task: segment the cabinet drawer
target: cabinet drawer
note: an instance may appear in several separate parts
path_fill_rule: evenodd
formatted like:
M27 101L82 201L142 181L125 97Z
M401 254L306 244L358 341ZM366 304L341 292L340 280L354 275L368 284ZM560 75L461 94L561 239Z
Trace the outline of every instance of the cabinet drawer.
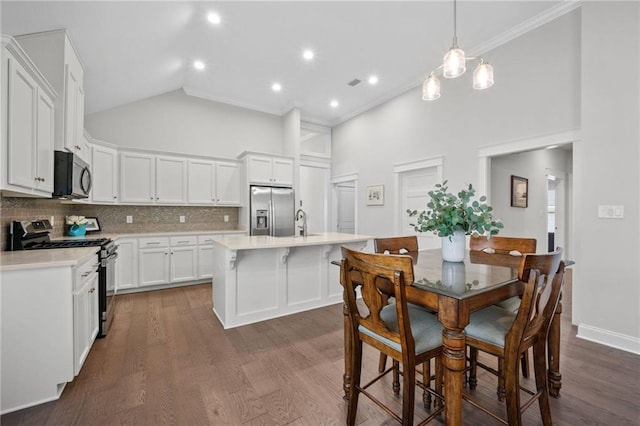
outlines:
M170 244L172 247L185 246L196 245L197 243L197 236L193 235L195 236L175 236L170 238Z
M144 238L139 238L138 242L139 246L139 249L152 248L169 247L169 237L146 237Z
M74 281L73 286L73 290L75 291L81 288L87 281L93 273L97 273L98 268L99 264L97 255L90 260L76 267Z
M198 244L201 245L209 245L213 243L213 239L222 236L221 234L216 234L218 235L202 235L198 236Z

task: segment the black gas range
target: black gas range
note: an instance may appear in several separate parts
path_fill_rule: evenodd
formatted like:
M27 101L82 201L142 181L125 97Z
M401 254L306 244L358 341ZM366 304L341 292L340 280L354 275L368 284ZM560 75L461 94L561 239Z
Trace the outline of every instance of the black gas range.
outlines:
M80 238L56 240L51 240L49 233L53 227L47 219L31 221L15 221L10 224L8 246L10 251L23 250L57 249L87 247L101 247L98 252L99 260L98 272L99 276L99 337L105 337L113 319L116 289L115 280L115 263L117 256L117 245L110 238Z

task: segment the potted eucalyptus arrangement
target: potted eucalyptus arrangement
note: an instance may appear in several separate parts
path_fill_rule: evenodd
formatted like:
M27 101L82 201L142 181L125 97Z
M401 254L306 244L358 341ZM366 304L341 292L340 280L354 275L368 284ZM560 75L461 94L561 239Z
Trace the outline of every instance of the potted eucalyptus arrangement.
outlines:
M499 220L494 220L492 214L493 208L486 203L486 196L481 196L478 200L474 199L476 191L470 183L467 188L460 191L456 195L448 192L446 179L442 184L436 184L436 189L428 192L430 199L427 204L428 210L424 211L412 210L406 210L410 217L416 217L416 224L411 224L417 232L432 232L442 238L442 250L443 260L453 262L462 262L465 256L466 248L466 242L465 235L487 235L489 239L494 235L498 234L503 225Z

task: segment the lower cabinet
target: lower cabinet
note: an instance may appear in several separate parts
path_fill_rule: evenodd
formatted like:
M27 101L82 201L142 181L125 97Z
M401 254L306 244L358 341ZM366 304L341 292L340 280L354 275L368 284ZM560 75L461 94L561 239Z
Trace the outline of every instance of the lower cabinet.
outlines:
M198 279L203 279L212 278L213 274L213 236L199 236L198 241Z
M197 236L182 236L178 237L171 237L170 242L170 282L180 282L193 281L197 279L197 263L198 259L197 254Z
M74 319L74 376L78 375L82 366L97 335L98 331L98 273L97 271L98 263L97 257L79 266L75 271L73 299Z
M169 283L169 247L142 248L144 243L140 242L139 257L139 264L140 286L145 286L165 284Z
M118 257L116 263L116 285L118 290L125 290L138 287L138 238L119 238L116 243L118 246ZM106 289L110 291L114 289Z

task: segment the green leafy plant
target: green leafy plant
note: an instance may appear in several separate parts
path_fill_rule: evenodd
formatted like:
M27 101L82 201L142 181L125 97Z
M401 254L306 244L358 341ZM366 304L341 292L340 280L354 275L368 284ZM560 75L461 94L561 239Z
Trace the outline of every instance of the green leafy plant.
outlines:
M428 210L419 212L418 210L406 210L410 217L416 217L416 224L411 224L417 232L432 232L440 237L452 236L456 230L461 229L467 235L482 235L487 234L488 238L499 233L504 226L499 220L494 220L492 214L493 208L486 204L486 196L482 196L477 200L472 200L476 191L470 183L467 189L459 190L457 196L448 192L446 179L442 184L436 184L436 190L427 192L431 199L427 204Z

